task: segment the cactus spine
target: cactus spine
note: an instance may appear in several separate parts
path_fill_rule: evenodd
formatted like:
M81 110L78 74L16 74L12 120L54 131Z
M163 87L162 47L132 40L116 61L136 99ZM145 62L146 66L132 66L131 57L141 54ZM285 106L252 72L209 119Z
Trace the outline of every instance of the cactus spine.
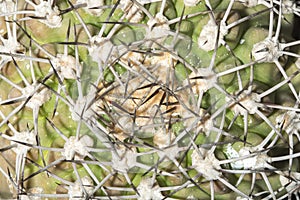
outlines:
M0 110L0 199L218 199L290 199L297 197L300 178L299 119L300 83L299 36L296 23L300 13L298 1L284 0L111 0L1 0L0 5Z

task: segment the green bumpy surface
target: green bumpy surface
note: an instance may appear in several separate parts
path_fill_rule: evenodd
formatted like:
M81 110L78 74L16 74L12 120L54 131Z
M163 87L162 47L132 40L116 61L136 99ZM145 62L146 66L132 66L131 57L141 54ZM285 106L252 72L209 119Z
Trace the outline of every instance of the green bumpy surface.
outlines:
M56 1L48 8L49 16L36 16L32 1L8 1L0 2L3 7L0 13L0 132L0 199L12 199L214 199L274 199L296 196L299 179L299 92L300 88L299 69L299 42L292 34L294 19L298 12L297 3L290 1L263 1L264 5L249 6L241 1L200 0L190 7L182 0L167 0L101 1ZM61 17L61 23L56 27L47 26L48 17ZM255 50L257 44L265 40L270 43ZM209 23L212 29L203 35ZM212 42L212 49L205 49ZM12 38L10 45L4 42ZM31 85L33 90L24 90ZM99 16L92 14L100 10ZM289 2L291 10L286 11ZM51 13L55 7L58 13ZM17 42L19 47L13 48Z

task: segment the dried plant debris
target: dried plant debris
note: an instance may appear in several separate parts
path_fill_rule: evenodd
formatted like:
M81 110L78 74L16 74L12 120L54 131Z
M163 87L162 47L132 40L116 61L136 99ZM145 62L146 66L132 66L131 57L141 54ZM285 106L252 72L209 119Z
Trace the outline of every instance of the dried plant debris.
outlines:
M157 199L299 199L300 114L300 56L298 27L300 9L298 1L286 0L79 0L0 0L0 199L7 199Z

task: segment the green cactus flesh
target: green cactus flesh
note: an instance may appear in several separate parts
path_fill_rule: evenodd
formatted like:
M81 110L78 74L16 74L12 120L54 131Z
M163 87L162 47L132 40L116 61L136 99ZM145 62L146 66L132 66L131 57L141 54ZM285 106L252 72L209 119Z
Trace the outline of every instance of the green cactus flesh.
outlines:
M300 60L297 21L300 15L299 2L290 0L271 1L230 0L59 0L0 0L0 199L202 199L287 199L298 198L300 145L299 124Z

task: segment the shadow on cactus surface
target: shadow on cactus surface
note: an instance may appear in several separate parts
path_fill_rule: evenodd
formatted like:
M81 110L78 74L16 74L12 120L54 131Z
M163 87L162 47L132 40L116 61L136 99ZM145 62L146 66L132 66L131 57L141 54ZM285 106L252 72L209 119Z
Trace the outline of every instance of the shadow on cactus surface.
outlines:
M297 25L300 15L299 2L290 0L110 0L1 0L0 8L0 199L137 199L141 200L182 199L299 199L300 167L300 107L300 68L299 35Z

